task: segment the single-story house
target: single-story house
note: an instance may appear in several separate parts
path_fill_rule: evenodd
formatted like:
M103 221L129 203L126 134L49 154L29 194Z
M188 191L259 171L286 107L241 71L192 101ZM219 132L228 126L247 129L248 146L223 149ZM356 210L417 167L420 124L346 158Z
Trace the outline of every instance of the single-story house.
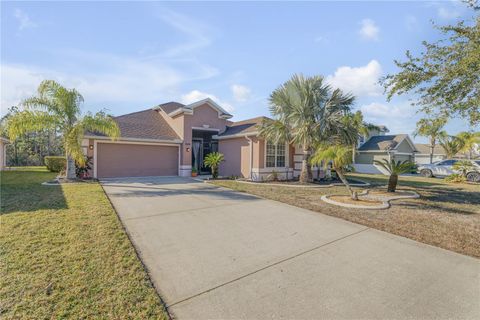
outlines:
M299 175L301 166L301 153L292 146L285 143L274 144L259 137L257 126L263 121L261 117L235 122L229 121L233 116L212 100L208 98L188 105L175 102L165 103L149 109L120 116L113 118L118 123L121 133L120 139L114 141L100 134L88 133L82 143L85 153L93 158L93 178L152 176L190 176L193 168L200 174L206 174L211 171L204 164L204 158L208 153L218 151L226 157L219 169L220 175L242 177L257 180L267 179L274 174L283 179Z
M0 170L3 170L6 166L6 148L8 143L10 143L10 142L7 138L1 137L0 137Z
M405 160L414 161L414 155L417 151L413 142L407 134L398 134L396 135L378 135L372 136L364 143L360 145L355 156L354 163L353 165L356 171L356 172L377 174L380 173L387 174L383 168L374 164L374 160L393 159L396 161L403 161Z
M415 162L417 165L424 164L429 164L430 162L430 155L431 149L429 144L415 144L415 146L418 151L414 156ZM440 161L446 159L447 157L445 151L442 146L437 144L434 148L433 157L432 163L433 162Z

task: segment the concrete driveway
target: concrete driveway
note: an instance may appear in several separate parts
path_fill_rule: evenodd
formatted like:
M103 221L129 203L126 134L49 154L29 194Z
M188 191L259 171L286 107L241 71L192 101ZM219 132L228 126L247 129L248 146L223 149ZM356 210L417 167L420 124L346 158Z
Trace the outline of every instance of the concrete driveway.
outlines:
M173 316L182 319L264 319L268 318L283 319L360 319L404 319L408 318L425 319L480 319L480 264L479 260L310 211L184 178L151 178L128 178L103 181L103 186L131 237L156 286Z

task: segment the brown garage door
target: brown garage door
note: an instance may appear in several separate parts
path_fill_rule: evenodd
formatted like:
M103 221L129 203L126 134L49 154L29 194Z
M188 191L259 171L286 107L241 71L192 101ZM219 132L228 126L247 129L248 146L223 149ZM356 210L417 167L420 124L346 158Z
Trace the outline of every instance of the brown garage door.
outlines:
M118 177L155 176L174 176L178 175L178 146L172 146L144 145L136 144L104 143L97 143L97 178Z

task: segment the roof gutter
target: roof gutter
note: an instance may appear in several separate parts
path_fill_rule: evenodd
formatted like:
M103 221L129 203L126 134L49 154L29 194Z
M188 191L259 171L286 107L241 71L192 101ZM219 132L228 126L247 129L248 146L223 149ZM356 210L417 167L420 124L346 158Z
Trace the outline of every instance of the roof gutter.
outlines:
M160 139L149 139L135 138L121 137L118 139L111 139L110 137L100 136L85 135L84 138L87 139L103 140L122 141L142 142L159 143L166 143L179 144L183 143L183 140L179 139L170 140Z
M259 132L257 131L253 132L247 133L241 133L230 135L223 136L219 136L217 135L213 136L213 138L219 140L223 140L235 138L240 138L249 136L255 136L259 135Z

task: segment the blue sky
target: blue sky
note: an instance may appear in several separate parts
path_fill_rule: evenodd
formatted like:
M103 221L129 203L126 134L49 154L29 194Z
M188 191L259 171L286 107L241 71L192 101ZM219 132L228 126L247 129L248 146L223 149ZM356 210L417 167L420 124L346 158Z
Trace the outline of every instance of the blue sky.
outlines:
M392 133L412 133L419 115L409 104L407 97L399 97L388 103L377 81L379 77L396 70L392 60L403 58L405 50L419 52L422 40L434 41L440 34L432 28L432 21L446 25L474 14L458 1L438 2L249 2L245 3L231 2L56 2L1 2L1 99L2 115L11 106L33 93L42 79L54 79L69 87L76 87L85 97L85 110L96 111L104 109L115 115L141 110L168 101L192 102L209 96L234 114L234 120L268 114L268 95L295 72L310 75L323 74L332 85L354 93L357 98L355 109L361 109L368 121L389 126ZM465 121L453 120L446 127L452 133L468 129Z

